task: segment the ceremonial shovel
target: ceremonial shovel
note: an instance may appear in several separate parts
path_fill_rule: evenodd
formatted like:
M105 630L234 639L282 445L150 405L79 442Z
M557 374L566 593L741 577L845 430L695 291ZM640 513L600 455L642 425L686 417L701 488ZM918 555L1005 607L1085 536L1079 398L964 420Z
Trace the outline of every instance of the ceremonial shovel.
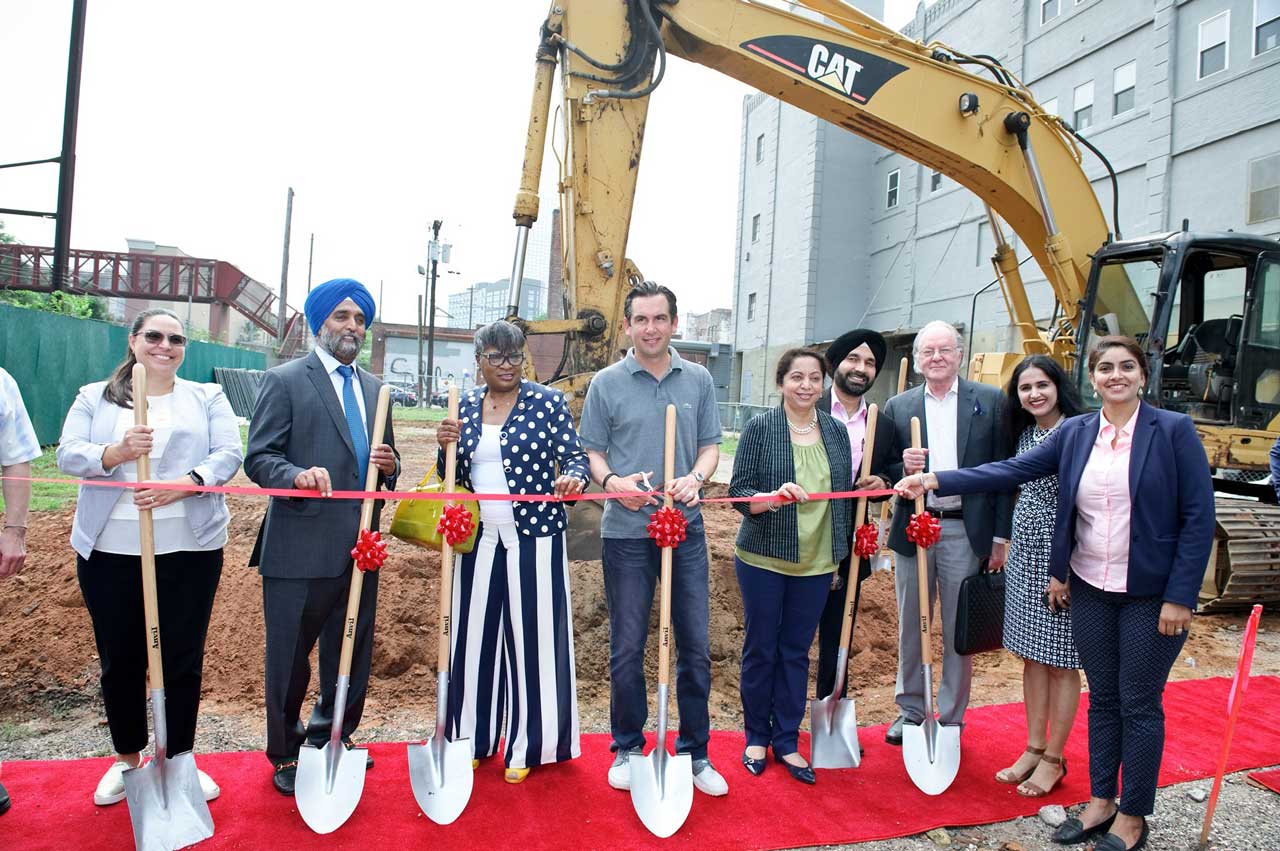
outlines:
M353 565L335 693L330 739L321 749L305 742L300 750L295 779L295 799L298 810L305 823L316 833L327 834L337 829L352 815L361 798L366 774L366 749L360 748L348 752L341 741L364 572ZM379 392L370 446L384 442L391 388L384 384ZM373 519L374 499L364 499L362 503L360 531L370 529ZM370 463L366 469L365 491L377 489L378 468Z
M646 756L632 755L629 760L631 797L634 808L647 829L660 838L670 837L684 823L691 809L693 790L691 758L687 753L672 755L668 754L666 741L668 706L672 553L671 547L661 549L660 599L657 704L657 732L655 748ZM668 404L666 411L665 436L664 483L674 481L676 407ZM670 508L674 503L669 493L665 498L665 505Z
M860 559L855 551L851 556L844 606L845 611L838 649L836 676L831 693L827 697L810 701L811 762L815 769L859 768L861 755L857 734L855 702L852 697L838 698L846 681L857 595ZM866 436L859 479L866 478L870 472L879 408L872 403L868 408L866 423ZM858 498L854 527L855 533L866 520L867 498Z
M149 690L154 726L154 756L144 765L124 771L123 778L136 847L140 851L170 851L192 845L213 836L213 821L199 781L191 750L167 759L167 723L157 596L153 517L150 509L138 509L144 611L147 639ZM132 388L135 425L147 425L146 372L142 364L134 364L132 376ZM137 480L142 483L150 479L149 454L137 458Z
M415 799L424 813L437 824L446 825L456 820L467 806L473 787L472 749L469 739L448 740L446 736L446 721L452 624L451 618L453 550L446 538L441 545L441 574L439 586L439 621L437 667L437 709L435 730L425 743L408 745L408 762L411 784ZM452 441L446 449L444 492L454 493L455 485L457 443ZM448 396L448 417L456 421L458 414L458 389L451 386Z
M930 623L932 612L928 579L927 547L917 543L917 575L920 621L920 635L925 706L923 721L919 724L903 722L903 753L906 770L914 784L927 795L939 795L949 787L957 775L960 763L960 725L940 725L933 714L932 647L930 639ZM920 420L914 416L911 421L913 448L921 448ZM925 499L923 493L915 501L916 515L925 512Z

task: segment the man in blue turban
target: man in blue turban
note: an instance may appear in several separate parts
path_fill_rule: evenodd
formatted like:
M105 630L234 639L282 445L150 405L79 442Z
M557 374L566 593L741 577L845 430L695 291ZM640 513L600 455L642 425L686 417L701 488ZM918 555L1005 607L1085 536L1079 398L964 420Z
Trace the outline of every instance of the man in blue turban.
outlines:
M273 785L283 795L293 795L298 755L305 741L319 748L329 739L337 696L336 682L352 567L350 552L360 531L360 501L271 498L250 562L262 575L266 646L265 699L267 740L266 755L274 766ZM316 348L309 356L274 368L265 373L251 422L244 470L261 487L332 490L364 490L369 464L378 469L378 488L394 489L400 466L389 421L384 436L371 433L381 381L354 365L376 311L372 296L360 282L346 278L328 281L313 289L305 302L305 316L316 338ZM364 575L341 737L348 748L362 714L370 674L378 573ZM304 727L299 715L312 673L308 655L319 642L320 694ZM382 501L376 501L371 528L377 530Z

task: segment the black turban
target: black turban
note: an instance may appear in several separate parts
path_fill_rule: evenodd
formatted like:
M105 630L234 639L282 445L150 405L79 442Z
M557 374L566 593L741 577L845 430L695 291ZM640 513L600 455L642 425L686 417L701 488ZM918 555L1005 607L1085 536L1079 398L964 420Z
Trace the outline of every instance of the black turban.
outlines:
M843 334L830 344L825 353L826 360L833 373L837 367L849 353L864 343L869 347L876 360L877 372L883 369L887 352L887 345L883 336L874 330L866 329L854 329Z

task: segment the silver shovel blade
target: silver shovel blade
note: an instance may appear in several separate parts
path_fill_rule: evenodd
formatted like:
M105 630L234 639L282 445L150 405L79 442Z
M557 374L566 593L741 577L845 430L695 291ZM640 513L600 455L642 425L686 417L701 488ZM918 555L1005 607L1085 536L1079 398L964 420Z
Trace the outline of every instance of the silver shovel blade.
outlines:
M358 748L348 751L343 744L330 741L318 749L308 743L301 746L295 778L295 800L299 813L307 825L318 834L331 833L345 823L353 813L361 798L366 774L366 749Z
M933 718L928 718L921 724L904 723L902 746L905 766L912 782L925 794L938 795L947 790L954 780L959 770L961 751L959 725L941 725Z
M214 831L212 817L199 782L193 755L189 750L170 759L151 760L139 768L127 769L123 774L126 797L137 851L171 851L189 846L211 837Z
M409 744L408 749L408 768L414 796L423 813L437 824L446 825L456 820L466 808L472 792L474 779L470 739L448 740L438 733L422 744Z
M810 700L811 763L815 769L833 769L856 768L860 766L861 754L857 731L857 725L854 700L850 698L836 699L833 694L825 698Z
M688 753L668 755L659 744L648 756L632 755L628 761L630 769L630 792L634 809L647 829L660 838L669 837L681 827L690 812L693 798L692 761Z

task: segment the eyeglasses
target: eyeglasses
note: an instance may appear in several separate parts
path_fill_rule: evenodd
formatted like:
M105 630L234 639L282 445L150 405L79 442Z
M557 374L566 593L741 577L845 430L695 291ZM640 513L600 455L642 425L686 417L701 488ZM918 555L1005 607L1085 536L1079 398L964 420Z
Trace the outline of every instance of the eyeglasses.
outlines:
M482 355L491 366L499 366L505 363L515 366L521 365L525 359L525 355L523 352L503 353L494 353L485 353Z
M183 347L187 344L188 338L179 334L172 334L166 335L162 332L154 330L150 330L143 333L143 337L146 342L150 344L158 344L162 342L167 338L170 345L174 347Z
M957 347L943 347L939 348L928 348L920 350L919 355L924 359L930 359L936 356L950 357L958 351Z

